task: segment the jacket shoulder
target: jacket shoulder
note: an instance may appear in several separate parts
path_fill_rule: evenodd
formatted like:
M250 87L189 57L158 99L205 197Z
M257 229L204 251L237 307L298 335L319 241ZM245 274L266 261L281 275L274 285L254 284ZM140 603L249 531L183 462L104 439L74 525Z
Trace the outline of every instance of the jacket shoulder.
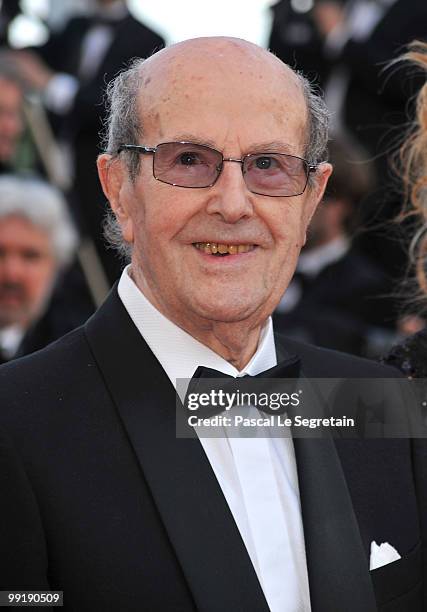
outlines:
M315 378L392 378L402 376L396 368L384 365L368 359L329 349L319 347L294 340L280 334L275 334L276 342L283 349L288 353L296 354L300 357L302 368L307 376Z
M59 339L44 348L26 356L16 359L5 364L0 367L0 386L3 390L3 385L7 384L8 379L18 376L22 381L22 377L28 375L36 375L42 372L47 373L46 367L50 371L61 363L62 367L71 360L76 361L76 353L83 351L87 345L83 327L79 327L63 336Z
M0 416L2 420L8 416L34 412L40 414L50 407L57 405L63 395L71 391L75 394L83 392L85 386L96 371L95 362L86 339L83 326L74 330L45 348L29 355L5 364L0 367L0 404L2 408Z

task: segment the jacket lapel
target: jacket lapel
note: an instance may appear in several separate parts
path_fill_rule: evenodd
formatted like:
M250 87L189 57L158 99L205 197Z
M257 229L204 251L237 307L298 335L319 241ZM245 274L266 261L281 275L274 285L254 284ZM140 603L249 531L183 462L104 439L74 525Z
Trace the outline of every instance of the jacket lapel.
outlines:
M304 530L312 612L328 612L346 610L346 612L374 612L377 608L369 572L368 561L363 546L357 521L335 444L331 436L320 439L308 438L294 438ZM286 350L280 338L276 337L276 349L279 360L289 358L289 354ZM315 378L316 373L307 371L304 367L303 349L301 356L301 376ZM316 402L315 388L310 384L303 387L312 389L311 397L306 402ZM313 410L318 417L320 410Z
M312 607L313 612L327 612L342 610L349 612L373 612L377 609L366 557L353 507L334 443L332 438L318 439L299 438L294 440L299 482Z
M182 568L198 609L202 612L221 612L228 610L247 612L268 612L268 607L251 562L227 504L207 458L198 439L176 439L175 409L176 401L175 391L160 365L130 319L114 289L103 306L86 324L87 338L128 435Z

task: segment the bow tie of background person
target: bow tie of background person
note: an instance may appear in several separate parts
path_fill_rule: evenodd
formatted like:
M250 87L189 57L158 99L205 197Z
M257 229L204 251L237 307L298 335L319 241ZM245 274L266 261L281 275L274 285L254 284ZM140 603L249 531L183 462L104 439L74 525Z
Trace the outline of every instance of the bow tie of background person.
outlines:
M200 398L202 394L219 399L221 393L226 394L235 394L232 406L240 405L235 400L243 393L249 393L268 398L275 394L286 394L290 396L295 390L296 381L300 375L300 359L294 355L275 366L254 376L246 375L239 377L234 377L208 367L199 366L191 379L184 401L184 409L186 416L195 415L199 418L209 418L225 411L227 404L217 402L206 405L198 405L197 409L189 408L189 400L191 396ZM276 409L271 408L267 405L258 405L255 407L269 415L285 414L287 407L283 405ZM228 395L230 399L233 395Z

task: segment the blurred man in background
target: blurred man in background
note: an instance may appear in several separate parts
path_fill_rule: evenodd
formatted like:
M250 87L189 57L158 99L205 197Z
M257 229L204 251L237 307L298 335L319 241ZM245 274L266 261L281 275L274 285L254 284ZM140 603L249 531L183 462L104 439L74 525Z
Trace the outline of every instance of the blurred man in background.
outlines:
M68 215L65 202L60 193L46 183L35 179L4 175L0 179L0 363L41 348L79 324L79 312L72 313L70 309L59 308L53 296L54 288L62 272L70 262L77 245L77 235Z
M93 3L93 13L88 16L71 17L61 32L52 33L47 43L40 47L14 53L21 75L35 91L40 92L59 139L68 146L71 155L74 177L72 193L74 209L83 233L89 235L93 240L110 284L114 282L121 270L119 260L105 246L102 236L102 222L105 211L105 198L101 190L93 161L99 152L98 143L104 119L103 94L105 86L126 63L136 56L148 56L165 45L162 38L131 15L124 0L97 0Z
M384 296L391 292L381 269L352 244L352 239L358 230L358 208L371 189L374 182L373 164L358 161L358 151L348 141L336 140L330 143L329 152L334 168L324 199L313 217L309 230L306 244L299 259L295 275L276 310L275 321L278 329L287 335L328 348L364 355L370 351L371 337L377 338L380 330L386 330L392 326L391 304Z
M371 231L363 233L358 241L360 249L378 263L390 277L401 275L405 270L407 249L403 235L398 238L391 230L389 221L400 211L400 197L390 191L391 176L388 156L403 135L407 121L411 98L424 81L413 77L413 73L402 75L401 69L387 67L393 59L399 56L403 47L414 39L427 40L427 3L423 0L317 0L313 2L303 2L296 0L281 0L274 6L274 20L269 46L282 60L307 73L319 83L325 91L325 100L332 114L332 135L351 136L366 150L365 159L374 161L379 182L378 189L364 201L363 223Z
M0 51L0 177L6 175L13 175L13 185L11 176L2 185L0 208L4 206L4 200L8 203L13 192L13 201L18 201L21 208L28 208L33 217L38 217L35 212L31 212L34 200L33 188L37 202L41 200L40 211L44 210L43 192L50 198L62 200L59 206L68 208L68 204L60 193L35 179L35 177L43 177L58 188L63 186L58 178L65 173L60 168L61 158L41 106L33 96L29 96L29 87L27 82L21 77L16 63L7 51ZM60 281L55 288L55 313L58 309L64 312L62 319L68 321L64 328L56 322L52 327L52 312L48 316L49 324L34 346L39 348L58 336L61 329L65 332L83 322L94 310L94 295L87 272L81 265L81 259L73 252L73 262L60 277ZM8 239L17 238L19 233L14 224L14 229L4 231ZM40 185L44 185L45 191L40 192ZM75 308L75 316L71 310ZM28 350L33 346L27 345Z

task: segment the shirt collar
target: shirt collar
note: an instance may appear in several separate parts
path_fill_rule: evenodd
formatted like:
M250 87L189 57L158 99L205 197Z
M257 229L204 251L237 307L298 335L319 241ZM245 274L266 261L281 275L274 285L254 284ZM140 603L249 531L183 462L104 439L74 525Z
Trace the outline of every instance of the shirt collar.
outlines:
M215 369L231 376L255 375L277 365L277 361L271 316L262 329L257 350L245 368L240 372L222 357L200 342L171 321L156 309L135 284L129 274L130 266L126 266L123 272L118 285L118 294L134 324L162 366L176 389L176 379L183 378L190 379L199 365Z
M11 359L15 355L22 340L24 335L24 330L18 325L14 324L0 330L0 347L3 353L7 359Z

